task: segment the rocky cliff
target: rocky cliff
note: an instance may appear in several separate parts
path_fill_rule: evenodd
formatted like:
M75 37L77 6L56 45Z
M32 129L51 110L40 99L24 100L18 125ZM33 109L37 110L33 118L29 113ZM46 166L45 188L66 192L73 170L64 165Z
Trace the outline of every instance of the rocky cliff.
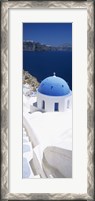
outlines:
M31 90L36 91L36 89L39 85L39 83L35 77L31 75L26 71L23 70L23 84L27 84L26 83L30 85L31 89Z
M48 45L42 44L38 42L30 41L24 41L23 44L23 50L26 51L72 51L72 47L71 44L64 44L60 46L56 46L56 47Z

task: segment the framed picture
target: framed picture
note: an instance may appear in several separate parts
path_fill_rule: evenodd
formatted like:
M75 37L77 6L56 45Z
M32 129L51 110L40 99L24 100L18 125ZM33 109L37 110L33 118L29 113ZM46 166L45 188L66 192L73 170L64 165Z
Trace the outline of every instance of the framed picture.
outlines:
M1 115L2 119L1 126L1 154L2 158L1 165L1 200L6 199L8 200L13 199L44 200L55 199L70 200L81 199L94 200L94 163L93 159L94 153L94 67L94 2L60 1L11 1L5 2L4 0L1 4L1 76L2 80L1 87Z

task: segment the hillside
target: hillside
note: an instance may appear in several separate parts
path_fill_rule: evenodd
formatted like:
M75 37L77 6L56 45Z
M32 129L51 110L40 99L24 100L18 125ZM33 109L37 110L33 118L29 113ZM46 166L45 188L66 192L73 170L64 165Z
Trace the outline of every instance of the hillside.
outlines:
M39 83L35 77L30 74L26 71L23 70L23 84L29 84L31 88L31 90L36 91L36 89L39 85Z

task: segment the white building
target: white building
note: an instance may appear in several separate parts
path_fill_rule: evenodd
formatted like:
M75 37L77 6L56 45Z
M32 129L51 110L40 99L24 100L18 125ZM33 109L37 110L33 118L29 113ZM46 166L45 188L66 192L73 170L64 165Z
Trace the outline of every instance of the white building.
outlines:
M33 104L36 107L40 110L42 111L49 112L59 111L62 112L66 110L71 108L72 102L72 93L66 81L63 79L59 77L54 75L54 76L47 77L47 78L42 81L38 89L37 96L37 102Z
M46 78L41 83L38 88L36 96L26 97L28 96L23 95L23 126L25 130L23 133L23 178L72 178L72 93L66 81L59 77L54 75Z

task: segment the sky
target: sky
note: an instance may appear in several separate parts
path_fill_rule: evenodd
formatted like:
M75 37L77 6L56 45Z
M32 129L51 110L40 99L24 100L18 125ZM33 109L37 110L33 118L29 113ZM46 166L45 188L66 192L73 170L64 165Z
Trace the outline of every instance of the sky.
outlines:
M32 40L36 42L39 42L44 44L57 46L66 43L72 44L72 23L23 23L23 40Z

